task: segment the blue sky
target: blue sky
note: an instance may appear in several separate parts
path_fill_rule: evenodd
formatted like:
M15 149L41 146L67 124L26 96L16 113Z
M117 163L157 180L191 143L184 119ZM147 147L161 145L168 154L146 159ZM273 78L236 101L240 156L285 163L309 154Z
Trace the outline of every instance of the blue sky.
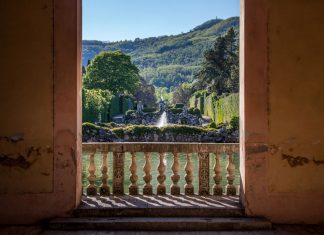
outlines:
M239 15L239 0L83 0L83 39L88 40L114 41L127 39L144 38L152 36L173 35L188 31L198 25L208 20L218 18L226 18Z

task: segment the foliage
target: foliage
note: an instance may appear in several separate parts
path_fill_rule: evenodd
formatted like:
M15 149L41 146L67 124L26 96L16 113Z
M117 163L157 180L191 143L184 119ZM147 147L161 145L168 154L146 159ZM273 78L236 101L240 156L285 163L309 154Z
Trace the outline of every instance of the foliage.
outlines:
M173 98L172 102L175 104L177 103L181 103L187 105L189 101L192 92L192 88L190 84L188 83L183 83L183 84L177 87L173 93Z
M82 114L83 122L95 122L97 121L106 122L108 117L108 108L110 104L112 98L111 94L107 91L99 90L101 89L96 89L90 90L83 88L82 91Z
M130 125L125 127L116 129L116 128L112 129L113 132L119 136L123 135L126 133L130 133L130 134L139 136L141 135L154 133L159 134L171 133L178 134L199 134L207 132L209 130L199 127L197 127L185 125L175 125L159 128L155 126L137 125ZM120 130L123 129L123 131Z
M170 92L168 88L164 87L156 87L156 99L159 100L162 98L166 101L169 102L172 100L172 96L173 96L172 92Z
M143 111L145 113L154 113L159 111L155 108L144 108Z
M174 106L174 108L181 108L181 110L184 106L184 104L182 103L176 103Z
M136 113L136 110L128 110L125 115L129 117Z
M113 128L118 127L118 124L114 122L110 122L106 123L100 123L100 126L108 128Z
M115 116L121 114L120 109L120 105L119 96L115 95L114 95L111 100L111 106L110 104L109 114L110 120Z
M134 135L139 136L146 134L157 133L158 135L161 131L160 128L159 128L155 126L137 125L130 125L124 128L125 131Z
M200 87L207 90L215 92L219 95L225 92L229 92L231 93L238 92L239 86L239 67L238 44L238 33L231 27L226 34L217 38L212 49L206 50L204 54L204 60L200 69L197 75L196 74L197 78L200 82Z
M84 87L88 89L97 89L110 90L113 94L122 93L132 93L136 90L139 85L139 71L137 67L131 63L131 57L119 51L113 52L102 52L95 56L91 63L87 66L86 73L84 77Z
M82 125L82 132L83 134L87 134L98 135L99 133L99 131L101 127L92 123L86 122L85 121Z
M215 121L217 124L220 123L230 122L231 118L235 116L239 116L239 95L240 94L236 93L227 96L216 101L215 106Z
M184 125L171 125L173 126L168 126L160 128L162 129L162 133L169 132L179 134L201 134L207 132L206 129L199 127Z
M182 112L184 110L181 108L169 108L168 111L172 112L174 114L178 114Z
M208 124L208 128L218 129L217 128L217 126L215 122L212 122Z
M210 48L217 37L224 34L231 26L238 30L239 24L239 17L235 17L224 20L216 19L204 23L189 32L177 35L154 37L142 39L136 39L133 41L126 40L117 42L83 41L83 65L87 66L87 61L90 60L101 51L114 51L119 50L132 56L133 63L141 70L140 74L147 81L159 87L166 87L168 88L175 87L184 82L191 82L194 78L194 74L198 72L200 63L203 61L203 55L205 50Z
M199 111L205 115L210 117L216 124L228 122L235 116L239 116L239 94L237 93L232 94L224 96L226 95L218 97L213 93L207 96L198 96L198 98L194 97L198 94L194 94L190 99L190 108L189 110L194 108L196 103Z
M230 122L230 127L234 130L238 130L239 128L239 117L238 116L234 116L234 118L233 116Z
M116 127L118 128L114 128L110 129L117 137L122 139L123 137L124 139L124 127Z
M192 95L196 98L202 97L207 94L208 94L207 90L199 90L197 91Z
M142 101L143 104L147 107L154 107L156 103L155 91L155 87L154 86L149 84L142 78L140 80L141 84L136 91L134 95L136 100L138 101Z
M110 101L109 111L108 116L110 121L114 116L116 116L122 114L126 114L126 113L129 109L129 105L128 103L130 98L130 102L133 103L133 99L129 96L125 95L113 95Z
M191 115L196 115L201 117L201 113L199 109L198 108L194 108L192 107L188 109L188 113L193 114Z

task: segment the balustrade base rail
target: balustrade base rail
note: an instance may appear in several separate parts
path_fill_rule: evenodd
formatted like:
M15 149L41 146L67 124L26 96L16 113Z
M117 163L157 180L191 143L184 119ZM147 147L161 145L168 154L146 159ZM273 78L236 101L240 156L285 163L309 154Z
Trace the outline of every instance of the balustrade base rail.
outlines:
M215 158L215 163L213 167L213 179L212 194L219 196L225 194L229 196L237 194L237 190L234 184L235 176L234 154L238 152L239 144L191 143L146 143L83 143L83 152L89 154L90 158L88 169L89 174L87 178L89 183L86 188L86 195L91 196L99 194L103 196L116 195L125 195L124 187L125 173L124 175L125 153L130 153L131 157L131 163L129 167L130 175L129 179L131 183L128 188L129 195L139 195L137 156L139 152L144 153L145 163L143 167L144 174L143 179L145 183L142 189L143 195L153 195L152 174L152 161L151 153L158 153L159 157L159 165L157 166L158 174L157 179L158 183L156 190L156 195L166 195L166 186L165 182L167 177L165 173L166 167L164 160L166 153L171 153L173 157L170 193L172 195L180 195L181 188L179 184L180 176L180 170L179 157L180 153L186 155L186 163L184 169L186 173L184 177L186 183L184 186L184 195L194 195L195 191L193 183L193 168L192 157L193 153L198 153L198 195L210 195L210 154L213 154ZM100 152L101 158L101 165L100 169L101 173L101 184L98 188L96 185L96 177L95 154ZM110 168L107 163L108 153L112 152L113 157L112 170L113 174L112 185L108 186L108 171ZM220 156L226 153L227 163L226 169L222 169L220 162ZM225 189L222 184L222 172L226 170L227 174L226 178L227 184Z

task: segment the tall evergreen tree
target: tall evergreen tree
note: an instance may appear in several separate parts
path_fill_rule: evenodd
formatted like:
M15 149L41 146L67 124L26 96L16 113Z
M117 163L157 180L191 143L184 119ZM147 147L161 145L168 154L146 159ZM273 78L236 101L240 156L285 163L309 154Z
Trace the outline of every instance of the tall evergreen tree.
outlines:
M199 82L200 80L201 89L207 89L217 93L219 95L225 92L238 92L238 84L239 78L238 74L239 69L238 44L238 39L237 34L232 27L225 36L221 36L217 38L215 43L212 49L206 50L204 56L204 60L200 69L197 75Z

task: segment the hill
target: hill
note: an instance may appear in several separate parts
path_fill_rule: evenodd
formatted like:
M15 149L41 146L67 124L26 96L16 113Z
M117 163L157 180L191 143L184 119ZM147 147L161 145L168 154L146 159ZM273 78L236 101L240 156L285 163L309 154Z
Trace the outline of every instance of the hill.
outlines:
M141 76L147 81L158 87L165 87L170 88L178 85L184 82L192 82L194 77L194 73L198 70L199 66L202 61L204 51L210 48L218 36L223 34L232 27L237 31L239 28L239 17L233 17L225 20L217 19L210 20L194 28L189 32L176 35L153 37L142 39L137 38L133 41L129 40L114 42L91 41L83 40L83 65L87 65L88 61L92 59L97 54L102 51L110 51L119 50L132 56L133 63L140 69Z

